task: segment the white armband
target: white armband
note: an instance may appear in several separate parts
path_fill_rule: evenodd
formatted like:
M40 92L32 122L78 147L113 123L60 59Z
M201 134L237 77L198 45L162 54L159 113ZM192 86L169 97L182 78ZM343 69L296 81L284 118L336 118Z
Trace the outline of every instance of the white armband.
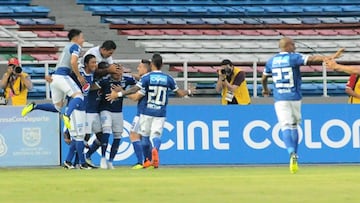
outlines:
M192 92L189 88L187 91L188 95L192 95Z
M123 95L123 93L121 91L117 93L118 97L122 97Z

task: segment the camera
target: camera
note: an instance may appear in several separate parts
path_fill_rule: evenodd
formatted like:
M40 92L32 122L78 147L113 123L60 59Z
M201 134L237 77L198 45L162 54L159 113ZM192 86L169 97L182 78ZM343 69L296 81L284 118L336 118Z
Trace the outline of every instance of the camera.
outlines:
M224 69L222 69L220 70L221 74L226 74L226 70Z
M15 73L21 73L22 72L22 68L19 66L15 66L14 69Z

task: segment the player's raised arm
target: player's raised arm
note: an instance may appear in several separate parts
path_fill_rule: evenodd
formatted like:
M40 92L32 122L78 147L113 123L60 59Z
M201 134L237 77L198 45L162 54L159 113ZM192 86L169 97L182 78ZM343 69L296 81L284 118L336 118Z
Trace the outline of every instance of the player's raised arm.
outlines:
M320 62L324 61L324 60L329 58L334 59L341 57L345 49L343 48L341 48L337 50L337 52L331 55L326 56L320 55L309 56L308 58L308 62Z

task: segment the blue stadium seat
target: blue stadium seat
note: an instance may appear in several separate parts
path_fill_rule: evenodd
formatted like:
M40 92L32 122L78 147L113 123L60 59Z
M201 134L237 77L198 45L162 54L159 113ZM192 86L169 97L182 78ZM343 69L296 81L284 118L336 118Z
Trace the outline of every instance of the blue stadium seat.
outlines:
M185 20L181 18L164 18L165 22L166 20L168 24L173 24L182 25L186 24L186 20Z
M23 25L35 25L36 23L36 21L35 21L30 18L26 19L27 18L14 18L14 20L18 23L16 24Z
M338 6L342 8L344 12L360 12L360 6L351 5L348 5L344 6Z
M324 6L322 7L324 12L336 13L340 13L344 11L343 10L341 6Z
M223 21L227 24L232 24L236 25L240 24L244 24L244 21L239 19L240 18L223 18Z
M54 25L55 23L56 22L48 18L33 18L33 22L34 20L37 24L46 25Z
M224 21L218 18L202 18L202 19L206 24L210 24L215 25L224 24Z
M169 6L168 8L175 14L185 14L189 12L189 9L187 7L183 6Z
M304 8L300 6L284 6L285 12L292 13L302 13L304 12Z
M167 21L163 20L165 19L159 18L145 18L145 20L148 24L152 24L161 25L167 24Z
M148 23L142 18L126 18L126 20L130 23L128 24L132 24L143 25Z
M171 11L169 7L165 6L152 6L151 9L153 13L169 13L170 15L170 11Z
M318 13L322 12L323 10L323 6L304 6L303 9L305 12Z
M302 18L302 22L305 24L320 24L321 22L319 19L315 18Z
M104 18L104 22L106 23L117 24L127 24L129 23L128 20L127 20L123 18Z
M208 12L207 8L202 6L189 6L188 9L189 7L189 12L190 12L194 14L204 14Z
M197 24L197 25L201 24L205 24L205 23L202 19L196 18L184 18L184 19L186 22L186 24Z
M140 13L148 13L152 11L152 9L150 7L146 6L138 6L122 7L118 6L116 7L120 9L121 10L117 10L113 8L115 7L112 7L114 11L121 12L130 12L132 10L133 12Z
M107 12L111 12L111 8L107 6L89 6L85 7L86 10L93 11L95 13Z

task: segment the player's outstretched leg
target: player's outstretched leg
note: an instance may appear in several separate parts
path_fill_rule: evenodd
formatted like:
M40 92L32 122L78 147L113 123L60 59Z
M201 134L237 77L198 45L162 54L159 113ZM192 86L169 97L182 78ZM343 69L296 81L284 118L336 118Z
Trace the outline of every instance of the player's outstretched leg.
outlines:
M70 144L68 153L65 161L64 162L64 168L68 169L72 169L76 168L72 165L72 160L75 154L76 147L76 143L73 139Z

